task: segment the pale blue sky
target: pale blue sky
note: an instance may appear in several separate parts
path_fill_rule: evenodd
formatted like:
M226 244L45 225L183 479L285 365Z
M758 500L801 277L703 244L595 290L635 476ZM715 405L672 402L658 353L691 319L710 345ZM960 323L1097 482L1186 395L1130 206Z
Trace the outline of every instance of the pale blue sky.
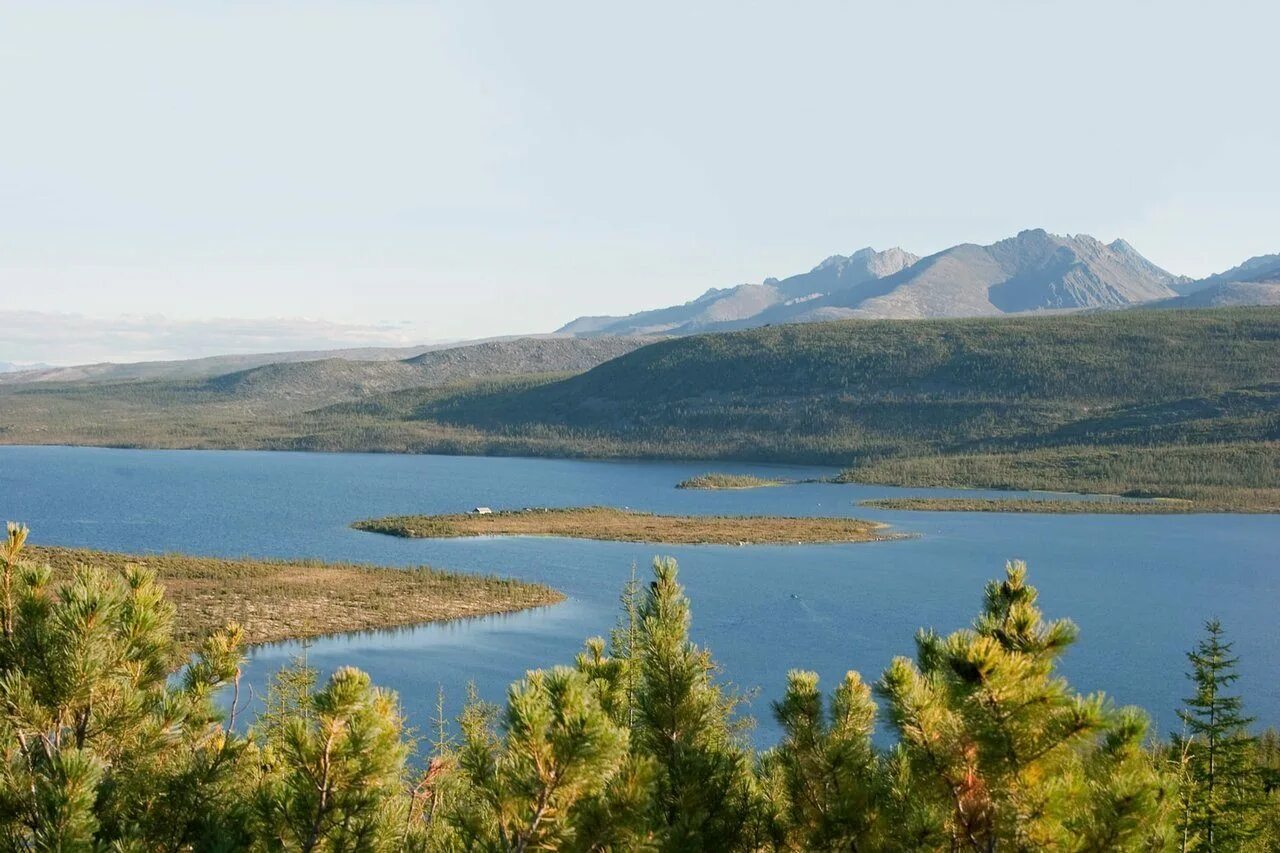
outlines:
M0 309L113 317L124 314L194 319L303 317L369 330L353 336L374 343L548 331L579 314L625 312L688 300L708 288L801 272L832 253L899 245L923 255L962 241L989 242L1027 227L1129 240L1152 260L1176 272L1200 276L1280 248L1280 131L1275 54L1280 15L1274 2L531 3L431 2L0 1ZM91 357L82 331L75 357L54 341L0 341L0 359L66 361ZM138 358L161 353L106 343L93 357Z

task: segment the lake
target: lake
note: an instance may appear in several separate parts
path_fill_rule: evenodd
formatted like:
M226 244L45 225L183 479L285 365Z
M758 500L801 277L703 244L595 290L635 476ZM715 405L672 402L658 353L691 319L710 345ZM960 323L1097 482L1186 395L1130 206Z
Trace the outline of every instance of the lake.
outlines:
M33 542L139 553L174 551L228 557L310 557L503 574L551 584L569 599L546 609L446 624L323 638L310 644L308 659L324 673L347 663L369 671L377 683L398 690L411 724L426 728L442 685L450 715L456 713L471 681L484 699L501 702L507 685L531 668L571 662L586 636L606 634L616 619L618 595L634 564L644 573L655 554L675 556L693 603L694 640L711 648L727 679L756 695L748 709L758 721L753 738L762 746L777 740L768 703L780 695L789 668L815 669L829 690L849 668L873 681L895 655L913 653L913 634L924 625L945 633L968 624L981 606L983 584L1014 557L1027 560L1046 615L1074 618L1082 635L1062 666L1075 687L1146 707L1162 732L1176 727L1175 710L1188 692L1185 655L1210 615L1222 619L1241 659L1239 688L1260 725L1280 725L1280 568L1280 517L1256 515L1077 516L879 511L854 505L869 497L991 493L815 483L744 491L677 491L676 482L707 470L801 478L831 474L829 469L718 463L618 462L507 458L212 451L152 451L54 447L0 447L0 516L29 524ZM416 541L351 530L352 520L390 514L458 512L480 504L500 508L592 504L670 513L858 516L882 521L917 537L901 541L821 546L660 546L533 537ZM253 649L244 679L259 696L269 676L300 650L293 642Z

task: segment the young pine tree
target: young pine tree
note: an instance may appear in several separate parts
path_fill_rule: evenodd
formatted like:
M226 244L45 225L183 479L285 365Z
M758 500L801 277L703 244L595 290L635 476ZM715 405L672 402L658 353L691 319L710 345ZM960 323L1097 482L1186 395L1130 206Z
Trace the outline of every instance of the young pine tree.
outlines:
M925 631L918 635L917 662L898 657L883 676L877 690L888 703L888 717L901 742L893 771L898 811L938 823L911 828L927 850L937 844L952 850L1158 850L1165 842L1167 784L1141 746L1147 722L1138 711L1112 712L1100 696L1078 696L1054 670L1057 660L1076 638L1076 627L1066 620L1046 622L1036 606L1037 591L1026 583L1026 566L1017 563L1008 565L1005 580L988 584L984 609L972 627L943 638Z
M755 825L756 792L748 754L730 722L735 700L714 680L715 666L708 652L695 646L689 639L690 613L688 600L678 582L675 560L655 560L653 579L637 611L632 665L636 668L633 735L636 752L656 762L659 818L664 850L741 850Z
M55 588L51 570L21 560L27 530L11 524L0 560L0 627L0 840L7 849L90 849L144 844L152 849L182 849L235 838L233 767L241 744L219 725L211 694L238 677L242 634L233 626L208 638L176 687L168 679L177 657L171 629L172 611L151 573L133 566L118 576L83 566Z
M452 808L452 816L464 848L509 853L537 850L587 851L609 849L644 850L652 844L649 828L651 773L647 763L630 756L628 732L616 723L601 705L592 681L576 670L562 667L533 673L510 689L500 737L477 714L464 721L464 744L459 756L460 767L471 785L471 795Z
M1205 624L1206 635L1188 655L1192 670L1188 674L1196 692L1186 700L1187 707L1179 712L1185 731L1173 737L1172 754L1185 756L1181 824L1184 850L1201 850L1213 853L1242 850L1258 835L1263 789L1254 758L1254 740L1247 731L1252 719L1244 715L1242 699L1229 691L1238 677L1235 658L1220 622L1214 618Z
M396 849L403 837L408 804L405 766L408 747L402 735L402 721L395 694L373 687L367 674L350 667L336 671L324 687L309 697L308 713L288 715L281 725L262 728L262 744L256 755L257 775L251 827L255 846L269 850L328 851L380 851Z
M780 775L783 798L778 834L788 850L878 850L890 828L885 825L882 804L886 787L882 767L871 741L876 711L869 689L856 672L849 672L832 697L829 708L825 708L816 673L796 671L789 673L787 692L782 700L774 703L774 713L784 731L783 741L762 761L764 771Z

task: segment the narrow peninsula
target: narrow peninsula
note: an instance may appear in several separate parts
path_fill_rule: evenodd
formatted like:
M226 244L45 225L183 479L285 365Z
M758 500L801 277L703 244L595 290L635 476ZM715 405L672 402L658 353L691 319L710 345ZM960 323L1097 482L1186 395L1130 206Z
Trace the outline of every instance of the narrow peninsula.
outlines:
M250 645L334 633L376 629L515 611L557 603L565 597L550 587L503 578L446 571L425 567L406 569L359 564L293 560L221 559L173 554L141 556L58 547L28 547L24 554L31 562L50 565L56 579L66 578L78 564L116 571L131 563L152 569L175 607L175 637L184 649L194 648L206 634L232 620L242 624Z
M356 529L412 538L448 538L486 536L521 536L540 535L600 540L665 544L810 544L878 541L896 537L884 533L885 524L852 518L748 516L672 516L604 507L530 508L521 510L440 515L407 515L360 521L353 524Z
M1185 514L1227 512L1262 512L1275 511L1260 507L1252 510L1235 507L1208 505L1180 499L1161 499L1139 500L1112 498L1048 499L1006 498L942 498L923 497L863 500L858 506L891 510L933 512L981 512L1004 513L1077 514L1107 514L1122 515L1145 514Z

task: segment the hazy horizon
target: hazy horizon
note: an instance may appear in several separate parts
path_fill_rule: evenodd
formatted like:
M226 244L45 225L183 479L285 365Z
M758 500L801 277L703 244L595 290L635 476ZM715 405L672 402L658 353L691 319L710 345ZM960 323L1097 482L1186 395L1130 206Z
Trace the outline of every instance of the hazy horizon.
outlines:
M550 331L582 314L619 314L688 301L706 290L803 272L830 254L898 246L924 256L961 242L989 243L1028 228L1125 240L1170 272L1200 277L1280 249L1280 116L1265 107L1271 101L1271 41L1280 12L1267 3L888 4L875 8L834 3L771 6L651 4L635 9L569 4L307 2L154 4L15 0L0 9L0 106L14 129L0 137L0 224L9 238L0 263L0 309L9 320L0 360L15 362L135 361L228 353L415 343Z

